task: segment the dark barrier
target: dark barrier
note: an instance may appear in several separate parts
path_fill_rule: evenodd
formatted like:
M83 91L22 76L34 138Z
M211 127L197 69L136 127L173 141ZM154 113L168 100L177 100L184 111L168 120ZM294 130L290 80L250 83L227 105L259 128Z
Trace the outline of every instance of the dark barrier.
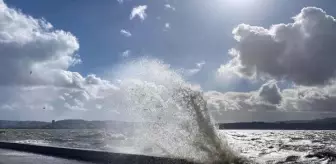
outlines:
M77 149L57 147L42 146L26 144L16 143L4 142L0 142L0 149L8 149L33 153L70 159L98 163L105 163L126 164L130 164L134 163L141 164L189 164L194 163L183 159L176 159L161 157L150 156L140 155L128 154L116 153L100 151L91 150Z

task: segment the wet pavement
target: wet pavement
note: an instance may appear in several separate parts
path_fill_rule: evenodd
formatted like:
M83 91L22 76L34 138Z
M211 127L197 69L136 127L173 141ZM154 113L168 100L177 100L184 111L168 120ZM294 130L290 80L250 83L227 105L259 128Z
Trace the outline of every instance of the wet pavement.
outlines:
M0 149L0 164L93 164L88 162L84 162L73 160L69 160L55 157L40 155L29 153L14 151L10 150Z

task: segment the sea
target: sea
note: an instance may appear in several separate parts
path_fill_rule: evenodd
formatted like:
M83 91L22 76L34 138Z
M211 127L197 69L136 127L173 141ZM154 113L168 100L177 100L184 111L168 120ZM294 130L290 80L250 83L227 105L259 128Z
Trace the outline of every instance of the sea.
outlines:
M296 130L217 130L219 134L224 137L228 144L228 146L236 155L246 159L252 163L278 164L283 163L334 163L335 157L327 154L335 152L336 148L336 131L318 131ZM0 130L0 140L5 141L41 145L65 147L109 151L135 154L160 155L164 156L168 154L156 152L149 144L147 147L140 146L138 138L134 138L134 134L121 134L111 130L101 130L91 129L85 130L61 129L57 130L53 129L35 129L23 130L10 129L6 130ZM320 156L316 155L317 152L325 152Z

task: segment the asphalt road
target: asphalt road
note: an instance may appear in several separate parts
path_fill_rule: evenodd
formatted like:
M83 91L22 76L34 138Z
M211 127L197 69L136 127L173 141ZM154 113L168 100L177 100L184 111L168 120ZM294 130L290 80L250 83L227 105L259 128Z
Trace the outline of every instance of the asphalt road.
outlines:
M86 162L82 162L73 160L69 160L55 157L40 155L29 153L15 151L9 150L0 149L0 164L91 164L93 163Z

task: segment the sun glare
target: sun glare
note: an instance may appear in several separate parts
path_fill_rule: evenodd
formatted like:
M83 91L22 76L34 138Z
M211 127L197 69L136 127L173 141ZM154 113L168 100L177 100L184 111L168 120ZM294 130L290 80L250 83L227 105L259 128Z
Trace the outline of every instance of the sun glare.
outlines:
M224 4L232 7L244 7L249 6L253 4L254 0L221 0Z

